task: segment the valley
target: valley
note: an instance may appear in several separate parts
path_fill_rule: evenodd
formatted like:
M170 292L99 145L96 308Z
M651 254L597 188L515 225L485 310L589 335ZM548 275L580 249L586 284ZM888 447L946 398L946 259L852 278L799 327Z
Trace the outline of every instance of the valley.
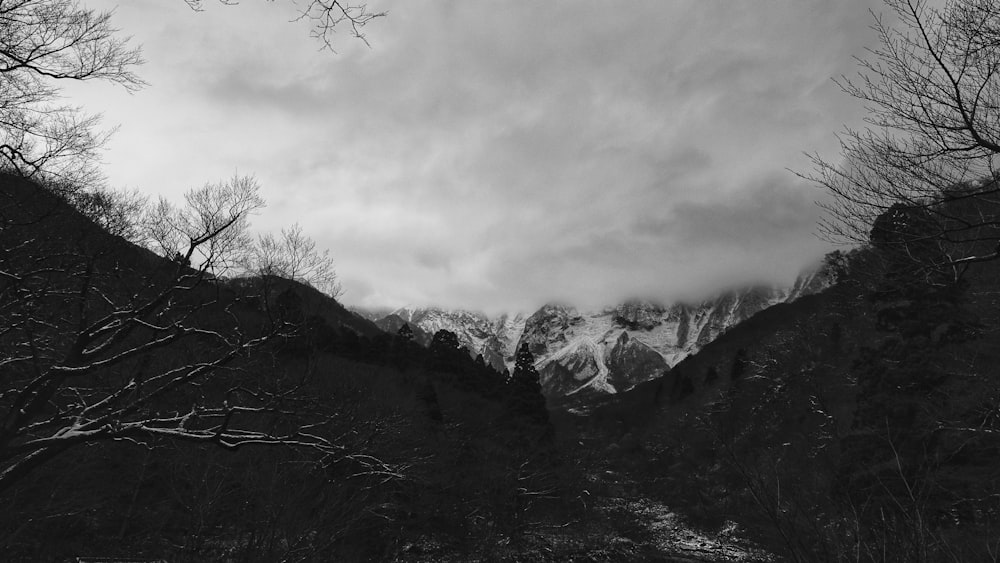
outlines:
M229 1L0 0L0 561L15 563L644 563L1000 563L1000 0L735 3L717 0L604 2Z

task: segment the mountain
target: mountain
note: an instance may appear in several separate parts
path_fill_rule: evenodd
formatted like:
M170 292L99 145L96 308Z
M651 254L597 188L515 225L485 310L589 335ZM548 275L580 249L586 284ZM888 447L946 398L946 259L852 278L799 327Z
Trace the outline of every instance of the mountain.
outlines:
M481 354L487 363L499 371L512 370L515 351L525 343L534 355L543 390L552 405L567 404L566 398L571 397L574 403L586 402L590 398L621 392L662 375L671 367L711 342L731 327L776 304L794 301L805 295L817 293L829 285L831 276L824 269L803 273L790 288L754 287L727 292L696 304L680 303L665 305L643 300L632 300L595 312L581 312L568 305L548 304L529 316L505 314L495 317L469 311L406 307L394 310L355 311L370 318L383 330L394 334L405 323L409 324L418 342L427 345L437 330L448 330L456 334L460 343L474 356Z
M829 283L829 275L823 271L803 273L790 288L755 287L725 293L697 304L680 303L664 305L646 301L632 300L596 313L582 313L571 307L547 304L527 319L519 343L527 344L536 358L544 392L549 398L558 400L575 394L596 395L621 392L661 375L671 367L713 341L725 331L761 311L779 303L791 302L824 289Z
M459 342L472 356L482 355L485 362L498 371L512 370L518 340L523 330L525 319L524 314L503 314L493 318L481 313L463 310L448 310L437 308L425 308L406 307L393 310L353 308L354 314L371 320L385 332L395 334L404 323L409 325L417 342L425 346L429 345L434 334L440 330L447 330L456 334Z

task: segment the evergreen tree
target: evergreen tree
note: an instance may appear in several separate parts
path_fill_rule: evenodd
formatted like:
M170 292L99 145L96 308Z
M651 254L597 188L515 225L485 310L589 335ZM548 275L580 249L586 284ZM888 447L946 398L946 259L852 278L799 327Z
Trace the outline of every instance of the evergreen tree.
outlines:
M450 331L442 329L436 332L433 336L429 350L430 352L430 368L449 373L455 373L460 370L464 360L472 358L465 358L456 334Z
M432 352L449 353L453 351L458 350L460 346L457 335L453 332L443 329L436 332L433 337L430 348Z
M398 336L405 341L410 342L414 341L414 334L411 328L408 323L404 323L397 332Z
M510 379L512 410L517 414L533 422L541 424L548 424L549 420L544 397L542 393L539 374L534 365L534 357L527 344L522 344L516 356L514 371Z

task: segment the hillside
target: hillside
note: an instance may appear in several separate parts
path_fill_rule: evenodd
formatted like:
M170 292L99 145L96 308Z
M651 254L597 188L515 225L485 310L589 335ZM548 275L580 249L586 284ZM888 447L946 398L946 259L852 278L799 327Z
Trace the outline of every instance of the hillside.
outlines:
M995 288L1000 263L986 261L964 268L958 281L945 270L914 277L911 256L881 243L828 258L824 274L785 292L757 289L727 294L698 307L632 302L591 315L549 305L530 317L492 319L469 313L402 311L381 320L418 327L410 337L384 331L311 287L271 276L225 279L158 256L104 230L49 190L5 176L0 191L0 309L6 386L0 398L0 494L12 508L2 519L1 547L15 561L137 555L172 559L323 560L332 552L342 560L461 561L549 552L552 560L769 560L770 554L804 561L841 559L856 549L905 561L951 553L959 560L975 561L988 553L999 493L1000 304ZM538 358L506 374L470 355L467 342L512 342L515 331ZM422 327L463 327L465 337L438 331L425 348ZM662 352L683 341L689 352L671 367ZM561 395L560 409L546 410L542 390Z
M543 551L554 561L662 560L693 549L680 537L702 538L676 520L669 530L650 531L666 507L643 513L597 469L603 462L581 458L572 437L555 434L536 385L516 371L510 381L445 338L426 349L405 338L380 332L332 299L303 284L271 277L228 279L205 275L182 261L166 259L105 231L47 189L14 177L0 175L0 352L5 374L0 403L0 497L7 508L0 517L0 551L6 561L64 561L78 558L189 561L459 561L524 558ZM742 553L731 539L719 543L719 548Z
M946 552L959 561L978 561L988 549L985 538L993 537L1000 477L995 457L1000 451L994 405L1000 400L1000 303L994 290L1000 264L985 262L965 271L961 284L933 285L898 275L902 265L880 248L868 248L851 253L836 285L825 291L761 311L673 367L669 374L602 401L588 416L566 421L585 434L631 447L623 462L651 495L672 505L688 507L688 514L710 524L733 518L765 545L798 560L836 560L849 550L861 550L866 561L888 551L893 561L936 560Z
M497 526L529 508L505 504L518 480L508 467L529 467L540 473L527 490L543 486L547 466L537 464L540 430L517 392L508 391L501 376L454 349L426 349L391 337L307 285L271 277L224 280L157 255L103 230L50 190L15 177L0 175L0 354L5 371L0 407L0 494L9 508L0 519L0 551L8 561L68 560L79 556L198 560L327 560L332 550L346 560L381 558L418 542L455 554L457 537L482 538L460 549L481 551L491 540L478 526ZM474 510L485 519L471 523L455 516ZM474 481L487 474L494 489L484 492ZM460 485L460 475L477 476Z

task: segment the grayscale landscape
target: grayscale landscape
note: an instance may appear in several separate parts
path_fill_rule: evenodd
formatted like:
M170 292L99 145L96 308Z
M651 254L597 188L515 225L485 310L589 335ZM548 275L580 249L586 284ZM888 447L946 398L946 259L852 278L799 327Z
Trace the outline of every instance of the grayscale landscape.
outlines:
M1000 168L1000 2L992 0L555 1L431 0L0 0L0 561L97 563L208 562L737 562L1000 562Z

